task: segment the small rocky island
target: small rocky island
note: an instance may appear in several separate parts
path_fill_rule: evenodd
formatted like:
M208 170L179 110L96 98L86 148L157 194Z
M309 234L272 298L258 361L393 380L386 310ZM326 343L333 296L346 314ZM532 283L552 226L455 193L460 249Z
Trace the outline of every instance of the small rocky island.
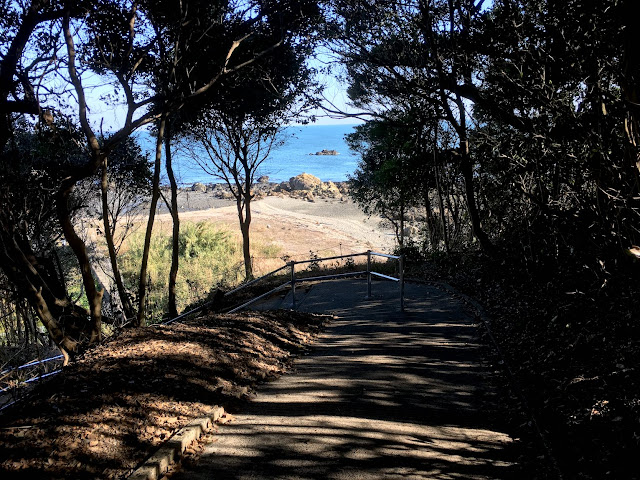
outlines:
M340 153L335 150L330 150L324 149L321 151L319 151L314 154L315 153L310 153L309 155L321 156L326 155L334 155L332 156L339 155L339 154Z

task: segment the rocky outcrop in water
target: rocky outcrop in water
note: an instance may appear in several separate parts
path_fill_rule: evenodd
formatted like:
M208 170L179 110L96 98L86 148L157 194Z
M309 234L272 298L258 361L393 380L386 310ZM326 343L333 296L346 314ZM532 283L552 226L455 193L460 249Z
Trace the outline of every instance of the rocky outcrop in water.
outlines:
M318 156L331 155L331 156L340 155L338 154L340 153L335 150L322 149L324 150L320 151L319 151L314 154L315 153L311 153L308 155L314 155Z

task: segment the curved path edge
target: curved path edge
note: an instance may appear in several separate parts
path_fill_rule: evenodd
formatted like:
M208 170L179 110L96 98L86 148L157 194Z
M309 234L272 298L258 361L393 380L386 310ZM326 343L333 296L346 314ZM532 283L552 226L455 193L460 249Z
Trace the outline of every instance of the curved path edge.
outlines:
M335 319L318 341L312 354L298 359L292 372L265 387L235 420L220 429L215 443L208 445L198 463L176 474L174 479L319 479L420 479L443 478L492 479L513 478L516 466L513 440L504 430L497 407L499 401L492 383L492 372L483 364L476 315L470 313L462 300L429 285L406 284L406 312L399 312L398 286L385 282L374 282L373 297L366 299L366 280L341 280L306 286L296 289L296 304L301 311L333 314ZM286 297L278 301L281 307L292 302ZM274 308L271 301L264 307Z

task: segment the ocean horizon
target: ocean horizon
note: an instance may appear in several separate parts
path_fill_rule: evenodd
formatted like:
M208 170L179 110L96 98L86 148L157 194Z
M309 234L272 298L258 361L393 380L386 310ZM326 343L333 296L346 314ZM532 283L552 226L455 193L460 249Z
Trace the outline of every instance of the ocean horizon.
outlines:
M349 150L344 138L346 134L353 132L356 125L316 125L288 126L284 131L284 144L273 150L260 167L255 178L268 175L270 182L282 182L302 173L314 175L324 181L346 181L357 167L358 155ZM220 179L205 172L199 164L185 152L176 149L172 159L177 182L181 186L188 186L194 183L221 183ZM142 149L152 160L155 149L154 139L147 132L142 132L138 136ZM339 155L314 155L321 150L336 150ZM168 184L163 158L161 183Z

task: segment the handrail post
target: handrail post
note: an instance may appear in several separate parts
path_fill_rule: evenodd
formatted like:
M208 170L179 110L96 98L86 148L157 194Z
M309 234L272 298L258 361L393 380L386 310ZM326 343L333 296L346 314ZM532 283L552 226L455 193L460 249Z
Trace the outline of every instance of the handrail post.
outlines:
M291 282L292 304L292 308L294 311L296 307L295 292L295 261L292 260L290 263L291 269Z
M371 283L372 279L371 272L371 250L367 250L367 297L365 298L369 299L372 297L371 292Z
M404 255L401 255L399 259L399 272L400 294L400 311L404 313L404 258L405 260Z

